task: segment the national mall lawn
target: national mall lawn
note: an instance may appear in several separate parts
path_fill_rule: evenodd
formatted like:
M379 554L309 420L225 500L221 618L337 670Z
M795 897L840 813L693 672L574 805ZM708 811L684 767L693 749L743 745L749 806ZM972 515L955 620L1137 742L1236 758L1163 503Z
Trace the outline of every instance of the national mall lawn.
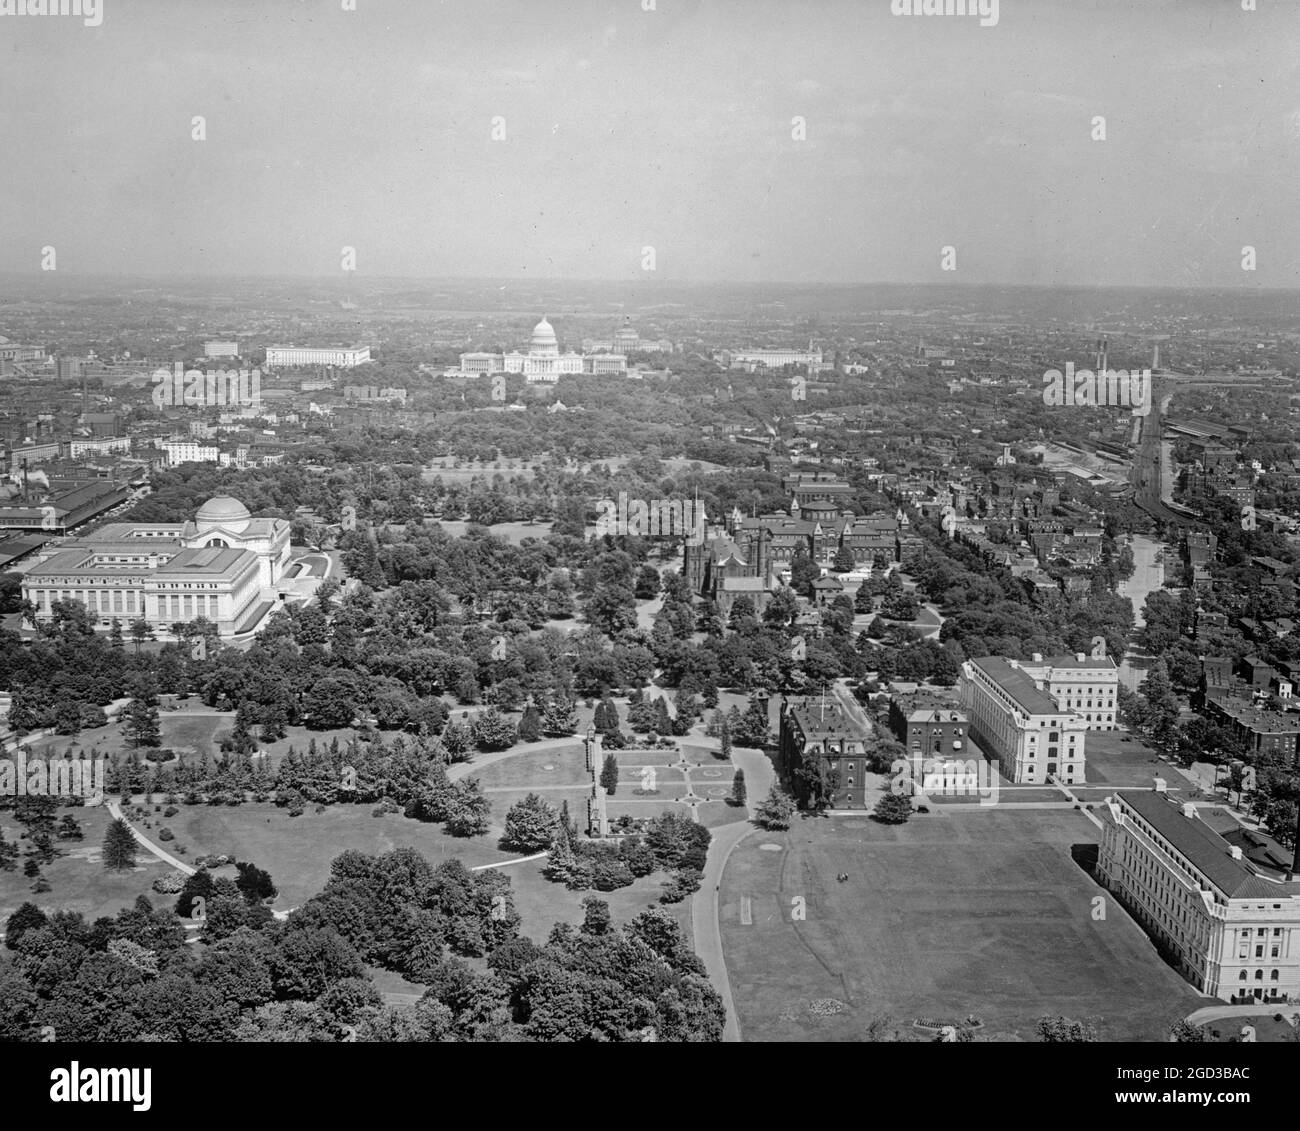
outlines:
M976 1039L1034 1040L1038 1017L1057 1013L1095 1025L1101 1040L1165 1041L1170 1024L1212 1001L1200 995L1159 958L1147 936L1074 859L1094 855L1100 832L1082 813L1075 811L996 808L916 814L904 825L886 826L866 818L797 818L788 833L754 833L735 847L723 875L719 917L742 1040L866 1040L872 1022L901 1039L934 1039L911 1028L915 1019L961 1022L973 1013L984 1023Z

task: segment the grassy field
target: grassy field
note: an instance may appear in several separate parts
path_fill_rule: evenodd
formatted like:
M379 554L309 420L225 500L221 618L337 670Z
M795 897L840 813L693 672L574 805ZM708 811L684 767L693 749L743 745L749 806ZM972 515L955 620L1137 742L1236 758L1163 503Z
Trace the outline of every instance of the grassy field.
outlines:
M1095 829L1080 813L988 810L915 817L904 826L883 826L866 819L801 820L786 834L761 833L747 839L733 852L723 877L720 919L742 1036L746 1040L861 1040L871 1024L888 1020L905 1027L918 1017L982 1018L987 1039L1033 1040L1037 1017L1059 1013L1095 1024L1104 1040L1164 1040L1169 1024L1206 1001L1160 960L1146 936L1113 900L1106 900L1106 919L1094 920L1094 899L1104 892L1071 858L1072 845L1096 843ZM837 1014L815 1014L812 1002L839 1002ZM796 899L804 900L806 919L795 922Z
M51 891L37 894L30 891L33 882L22 874L22 860L15 872L0 872L0 926L23 902L30 901L48 912L64 909L80 912L90 921L101 916L110 916L131 905L139 895L146 894L157 907L164 898L149 890L153 880L171 869L143 851L138 854L136 869L124 872L109 871L102 866L100 850L109 819L106 806L63 808L57 814L73 813L84 833L81 841L56 840L55 844L61 854L53 863L43 866L42 873L52 886ZM9 810L0 813L0 826L7 842L25 844L18 837L23 828L15 822Z
M160 711L161 747L188 755L217 754L216 735L233 728L234 712L209 711L196 698L183 703L181 712ZM106 727L85 731L74 737L54 738L33 744L34 750L61 753L70 747L87 751L95 747L107 757L115 757L129 752L118 725L112 724ZM356 732L350 728L325 731L313 731L301 726L288 727L285 738L269 744L258 740L259 749L269 753L272 766L276 766L292 745L304 752L314 737L319 745L328 745L335 738L345 744Z
M480 771L471 770L470 776L477 777L484 788L535 788L541 786L587 786L591 779L586 767L583 743L575 742L571 747L522 752L485 767Z
M1161 762L1154 751L1146 749L1139 738L1133 736L1130 742L1122 741L1127 735L1124 731L1089 732L1085 742L1087 786L1103 786L1110 790L1118 788L1135 788L1150 789L1156 776L1165 778L1171 791L1187 787L1186 781L1166 763Z
M456 856L471 866L509 859L512 855L497 848L498 834L474 838L456 838L443 833L441 826L409 819L397 814L371 817L372 805L338 805L316 814L310 807L301 817L292 818L274 804L249 804L236 807L180 806L180 812L167 822L178 842L186 846L190 860L196 855L231 854L271 872L280 894L273 906L279 910L297 906L324 887L332 860L347 848L375 855L399 847L413 847L434 864Z
M616 923L624 923L647 908L661 906L673 914L682 927L687 939L691 938L690 900L675 904L661 905L657 902L667 876L659 872L637 880L629 887L610 892L589 891L583 892L570 891L561 884L549 882L541 873L542 860L511 866L501 870L510 877L516 906L521 915L523 932L538 942L544 942L552 927L560 921L580 925L584 914L582 900L590 896L605 900L610 906L611 914Z

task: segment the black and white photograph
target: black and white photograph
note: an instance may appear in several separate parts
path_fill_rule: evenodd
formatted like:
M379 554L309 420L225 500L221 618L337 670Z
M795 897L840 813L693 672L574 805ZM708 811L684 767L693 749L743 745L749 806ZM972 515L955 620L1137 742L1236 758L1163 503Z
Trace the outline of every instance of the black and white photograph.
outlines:
M1168 1116L1294 1099L1288 1044L1300 1043L1300 8L1296 0L0 0L0 1038L23 1100L53 1115L202 1115L194 1074L219 1092L256 1062L275 1081L264 1114L335 1113L330 1080L383 1073L485 1081L535 1056L463 1045L589 1045L589 1092L617 1120L638 1077L666 1103L723 1105L732 1068L776 1045L772 1080L847 1078L925 1118L973 1115L962 1094L998 1086L1033 1110L1136 1107ZM704 1079L665 1044L745 1044ZM519 1101L563 1094L541 1062ZM823 1045L872 1044L863 1073Z

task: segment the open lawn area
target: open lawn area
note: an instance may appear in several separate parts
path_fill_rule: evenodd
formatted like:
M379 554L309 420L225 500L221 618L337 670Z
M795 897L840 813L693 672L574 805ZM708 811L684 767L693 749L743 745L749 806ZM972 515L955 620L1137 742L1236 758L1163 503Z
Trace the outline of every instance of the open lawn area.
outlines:
M607 800L607 813L612 823L625 814L636 819L650 819L666 812L672 812L681 817L689 818L691 814L690 807L684 803L658 798L638 799L618 794Z
M422 822L395 814L372 818L373 805L335 805L318 814L310 807L301 817L289 818L287 810L273 805L251 803L236 807L180 806L180 812L167 822L178 842L186 846L190 860L197 855L230 854L270 871L280 893L272 907L280 910L298 906L325 886L332 860L348 848L375 855L400 847L413 847L434 864L458 856L468 867L508 859L513 855L497 848L499 832L478 838L456 838L443 833L441 825Z
M218 712L202 707L196 699L191 699L178 711L160 710L161 747L188 755L217 754L216 736L221 732L232 730L235 712ZM113 758L130 751L116 723L105 727L84 731L76 736L51 738L33 744L33 749L61 753L69 748L86 751L96 748L107 757ZM350 728L315 732L299 725L287 728L286 738L270 743L261 742L257 727L253 730L259 749L269 754L271 767L275 767L292 746L304 752L313 738L321 745L328 746L334 738L345 744L356 732Z
M1133 735L1128 743L1122 740L1130 736L1124 731L1099 731L1087 733L1085 749L1087 786L1106 786L1110 792L1117 788L1133 788L1150 789L1156 776L1166 778L1170 792L1188 788L1186 780L1167 763L1160 761L1155 751L1145 748L1140 738Z
M870 1024L888 1019L905 1029L915 1018L982 1019L984 1039L1033 1040L1038 1017L1058 1013L1095 1024L1103 1040L1164 1041L1169 1025L1206 1001L1159 959L1150 941L1117 903L1105 898L1106 919L1094 920L1094 899L1106 893L1072 859L1071 846L1097 844L1096 829L1080 813L992 809L916 816L900 827L854 818L798 820L788 833L756 833L736 847L723 874L720 913L723 942L743 1040L862 1040ZM840 1002L839 1013L813 1013L812 1002ZM794 920L801 899L807 918Z
M733 806L724 801L709 801L698 806L698 821L709 829L736 822L745 822L749 820L748 809L745 805Z
M22 874L22 858L16 871L0 873L0 927L23 902L30 901L48 912L59 909L81 912L90 922L101 916L111 916L131 904L143 893L157 906L167 898L150 891L153 880L172 869L141 849L137 856L137 867L131 871L119 872L106 870L101 862L100 850L110 816L105 806L61 807L55 820L72 813L83 831L82 841L55 840L60 856L52 863L42 866L42 873L53 887L49 892L36 894L30 891L33 882ZM0 813L0 825L6 841L26 847L27 842L18 840L23 827L14 822L11 810Z
M610 892L590 891L570 891L562 884L550 882L541 873L542 860L505 867L501 871L510 877L516 907L521 915L523 932L539 943L544 942L553 926L560 921L580 926L584 913L581 900L590 896L605 900L609 905L615 923L625 923L648 907L660 906L672 913L682 927L687 939L691 938L690 899L674 904L660 905L658 899L668 878L666 873L657 872L637 880L631 886Z
M606 750L605 753L614 753L621 769L625 771L630 767L646 765L659 766L666 766L678 764L683 759L679 751L661 750Z
M470 769L469 776L478 778L484 788L510 787L523 789L558 786L587 786L590 782L590 774L586 767L583 743L575 741L573 746L516 753L513 750L527 750L526 746L513 748L511 755L480 770Z

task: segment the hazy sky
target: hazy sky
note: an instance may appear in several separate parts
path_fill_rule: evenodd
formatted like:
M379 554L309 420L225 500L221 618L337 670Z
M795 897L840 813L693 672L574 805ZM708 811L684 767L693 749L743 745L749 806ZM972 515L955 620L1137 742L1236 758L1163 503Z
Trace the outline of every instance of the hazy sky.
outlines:
M338 275L343 245L356 247L358 275L637 278L644 245L654 247L658 279L1300 286L1300 1L1264 0L1250 13L1236 0L1000 0L997 26L981 27L977 17L891 15L890 0L658 0L648 13L640 0L356 0L356 12L336 0L104 0L100 27L70 16L0 16L0 270L38 271L42 246L55 246L59 272ZM940 248L956 247L957 272L940 271ZM1258 271L1241 271L1242 246L1256 247ZM191 140L192 116L206 116L207 141ZM1105 115L1107 141L1091 140L1093 115ZM806 119L806 141L792 139L793 117ZM493 117L504 118L505 140L492 140Z

